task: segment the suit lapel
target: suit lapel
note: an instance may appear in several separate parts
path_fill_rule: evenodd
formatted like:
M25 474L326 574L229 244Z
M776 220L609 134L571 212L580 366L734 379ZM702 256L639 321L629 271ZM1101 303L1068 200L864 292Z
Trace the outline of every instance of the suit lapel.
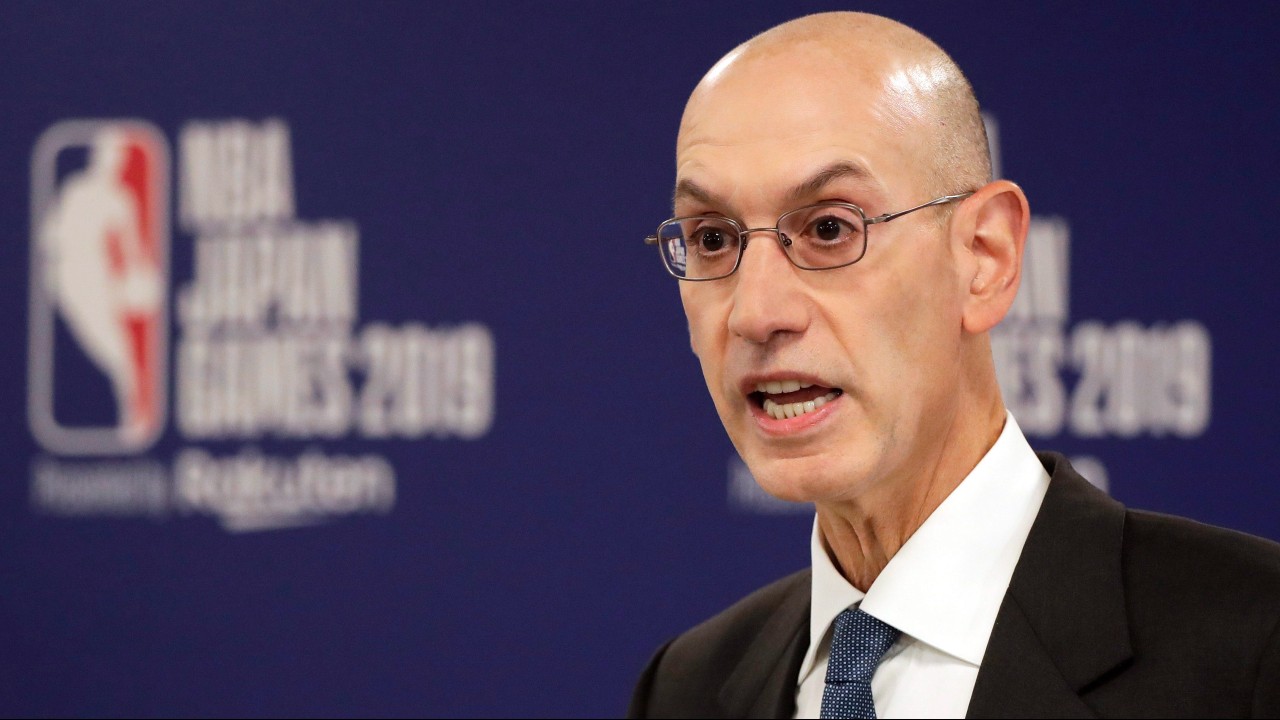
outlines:
M810 574L806 573L779 605L749 647L722 687L718 697L727 717L760 718L791 718L795 712L796 684L800 665L808 646L808 626L811 590Z
M997 618L975 685L967 715L973 717L1095 716L1080 695L1132 656L1124 599L1121 560L1125 508L1076 474L1062 456L1046 453L1039 455L1053 479L1025 545Z

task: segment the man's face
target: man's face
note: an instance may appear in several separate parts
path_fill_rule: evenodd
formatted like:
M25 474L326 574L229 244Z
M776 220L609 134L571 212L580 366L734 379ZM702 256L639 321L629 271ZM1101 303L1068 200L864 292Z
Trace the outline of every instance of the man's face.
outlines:
M960 384L961 313L966 283L957 276L954 248L935 207L869 228L867 252L859 263L839 269L806 272L791 265L772 233L752 233L738 272L716 281L679 283L693 345L714 403L733 443L765 490L796 502L852 500L873 487L893 488L895 479L927 472L939 449L930 446L954 417ZM839 201L857 204L869 217L911 207L933 198L926 165L930 149L920 95L913 91L912 70L883 59L866 61L874 68L836 68L828 54L817 51L736 62L704 83L687 108L678 141L676 215L723 214L751 227L772 227L781 213L816 202ZM775 403L804 413L777 420Z

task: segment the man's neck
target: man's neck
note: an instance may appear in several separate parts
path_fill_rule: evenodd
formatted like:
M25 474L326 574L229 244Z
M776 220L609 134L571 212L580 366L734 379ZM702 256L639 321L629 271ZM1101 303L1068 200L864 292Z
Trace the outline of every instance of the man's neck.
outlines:
M952 432L930 453L922 453L925 460L877 485L876 489L855 500L838 503L818 503L817 520L822 540L835 565L853 586L865 592L903 545L964 479L993 446L1003 430L1006 414L1003 404L998 399L981 413L974 413L981 419L952 424Z

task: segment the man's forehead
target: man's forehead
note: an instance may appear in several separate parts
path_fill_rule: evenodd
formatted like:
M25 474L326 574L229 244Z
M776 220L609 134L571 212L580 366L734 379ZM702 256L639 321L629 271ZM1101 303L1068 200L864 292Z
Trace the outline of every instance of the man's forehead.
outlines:
M901 63L885 60L858 62L842 54L801 49L745 59L740 57L698 87L685 110L677 142L677 197L700 199L695 190L715 190L722 195L735 190L709 186L747 184L770 196L796 196L795 187L840 164L840 179L871 181L886 186L917 163L918 128L909 102L905 108L899 89L888 82L901 74Z
M753 122L758 127L737 134L711 117L704 125L694 126L682 137L677 151L675 201L677 206L693 203L739 210L764 204L779 210L792 203L817 200L824 189L835 187L855 191L858 201L885 200L889 188L909 183L917 167L909 138L877 125L871 118L846 117L844 122L829 122L832 117L806 127L802 132L794 130L791 117L764 118L757 116ZM851 200L849 192L842 199Z
M763 57L736 56L726 67L723 61L706 76L691 95L681 120L680 135L690 142L700 142L703 134L729 135L734 141L751 141L753 132L762 129L756 118L765 117L768 136L806 132L824 125L868 102L875 102L884 91L889 71L866 58L851 58L844 55L817 51L804 46L788 52L775 52Z

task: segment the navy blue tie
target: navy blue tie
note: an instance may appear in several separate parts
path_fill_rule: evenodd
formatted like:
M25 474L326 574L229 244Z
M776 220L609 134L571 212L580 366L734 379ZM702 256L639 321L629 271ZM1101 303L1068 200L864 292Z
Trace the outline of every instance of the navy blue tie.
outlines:
M821 707L820 718L877 718L871 691L871 679L884 654L899 637L901 632L859 609L845 609L836 619Z

